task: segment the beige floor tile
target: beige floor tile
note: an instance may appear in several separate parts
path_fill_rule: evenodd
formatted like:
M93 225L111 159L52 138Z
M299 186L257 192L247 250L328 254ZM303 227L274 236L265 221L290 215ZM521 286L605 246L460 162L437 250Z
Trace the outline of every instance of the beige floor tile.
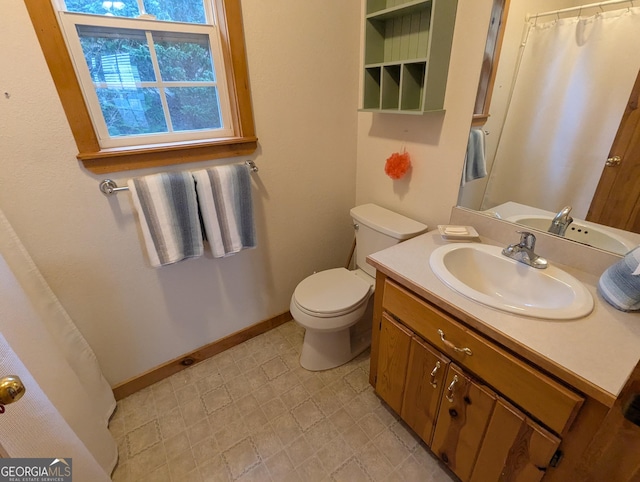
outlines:
M300 477L300 481L311 482L320 482L324 480L328 474L327 470L323 466L319 459L315 456L308 459L301 465L296 469Z
M384 455L392 466L396 467L402 463L410 454L410 452L402 443L393 432L385 430L378 435L373 441L376 446Z
M137 428L126 435L127 448L129 457L133 457L150 447L160 442L161 440L161 435L158 422L156 419Z
M351 457L340 467L331 474L333 480L337 482L368 482L372 480L361 465L360 465L355 457Z
M159 443L152 446L134 457L129 458L127 462L129 469L129 475L132 480L138 480L152 472L161 466L167 463L167 460L163 444Z
M327 444L317 452L317 457L328 472L331 472L335 470L354 454L354 452L350 445L345 441L343 437L339 435Z
M338 368L319 372L311 372L299 367L299 354L304 331L299 325L290 322L178 373L118 402L118 409L112 418L110 428L119 445L119 465L113 475L115 482L148 481L156 482L245 481L309 482L318 481L400 481L449 482L455 480L418 438L374 392L368 383L369 352Z
M228 449L222 452L223 458L230 472L233 479L236 479L243 475L260 463L260 457L257 452L250 439L247 437Z
M331 422L338 431L338 432L342 433L354 425L355 422L351 416L342 408L340 408L328 417Z
M354 424L342 433L343 437L349 445L353 450L358 451L369 443L370 439L358 424Z
M299 405L304 402L310 398L310 394L303 385L296 385L295 387L279 396L287 409L291 409Z
M202 395L201 398L203 404L208 415L212 414L213 412L231 404L233 400L232 399L228 389L225 385L222 385Z
M208 464L214 457L220 454L220 450L214 436L210 436L205 439L191 446L195 462L198 467Z
M290 413L286 412L271 422L274 431L281 440L282 444L286 446L302 435L302 431L295 419Z
M203 481L208 482L226 482L232 480L229 470L221 455L217 455L211 459L208 463L202 466L199 466L199 471Z
M264 463L259 463L257 466L250 470L238 479L237 478L238 482L267 482L273 480L270 476L270 474L267 468Z
M265 464L271 476L275 480L282 480L291 474L295 474L295 468L292 462L286 452L283 449L266 460Z
M188 427L204 419L207 415L205 410L204 405L200 397L196 397L196 398L180 406L180 407L185 424Z
M340 434L338 432L330 421L326 418L309 428L309 429L305 434L307 441L315 451L319 450Z
M238 420L232 423L224 425L223 428L215 433L215 438L221 450L224 451L228 448L237 443L248 435L248 430L242 420Z
M305 436L300 436L285 448L288 455L294 466L298 466L302 464L307 459L316 453L306 440Z
M168 438L163 441L166 454L168 459L171 460L172 459L186 450L190 449L191 445L188 437L186 431L184 431L169 438Z
M373 442L370 442L357 453L357 458L359 461L361 466L364 467L367 473L373 480L382 482L387 480L387 478L393 470L392 466L386 459L386 458L374 444Z
M190 447L184 451L169 457L169 467L172 479L180 479L184 480L184 476L196 469L196 464Z
M280 356L276 356L261 365L261 367L268 380L273 380L288 371L289 369Z
M294 417L303 431L307 431L311 426L319 422L325 418L323 413L318 407L313 400L309 399L292 409L291 413Z
M251 437L263 461L274 455L281 450L282 450L283 446L281 441L269 424L266 424L258 429L250 431Z
M251 388L246 377L241 374L240 375L226 383L229 393L234 401L240 400L250 394Z

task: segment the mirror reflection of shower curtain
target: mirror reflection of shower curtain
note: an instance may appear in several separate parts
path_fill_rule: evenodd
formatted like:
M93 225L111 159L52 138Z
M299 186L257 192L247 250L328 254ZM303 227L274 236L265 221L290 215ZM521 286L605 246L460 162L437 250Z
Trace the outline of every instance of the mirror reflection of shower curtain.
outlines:
M481 209L488 209L508 200L556 212L565 205L573 205L573 216L584 219L586 215L640 66L640 8L626 8L585 18L570 18L541 23L532 20L500 141Z

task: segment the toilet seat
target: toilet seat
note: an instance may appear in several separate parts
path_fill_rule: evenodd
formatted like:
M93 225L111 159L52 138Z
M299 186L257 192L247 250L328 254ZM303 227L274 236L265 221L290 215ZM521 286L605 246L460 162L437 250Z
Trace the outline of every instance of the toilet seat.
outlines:
M372 291L372 285L354 273L344 268L335 268L316 273L303 280L297 287L293 295L293 300L298 308L303 312L311 316L323 318L332 317L338 317L356 310L366 303Z

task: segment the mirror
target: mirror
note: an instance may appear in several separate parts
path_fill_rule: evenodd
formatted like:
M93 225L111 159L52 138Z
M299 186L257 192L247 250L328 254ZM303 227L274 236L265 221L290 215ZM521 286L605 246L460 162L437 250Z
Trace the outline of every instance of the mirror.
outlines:
M597 223L585 222L597 186L640 67L637 61L617 58L615 67L590 69L583 56L592 54L587 48L598 33L594 16L609 22L623 16L623 12L640 14L640 9L634 8L629 0L603 6L586 7L584 0L511 0L491 103L489 119L481 128L485 135L487 177L464 183L460 190L458 205L480 211L496 212L503 218L536 229L545 230L557 212L567 205L572 206L573 222L564 234L566 238L621 254L640 244L640 235L630 231L612 228L613 220L599 218ZM552 31L551 24L557 24L552 28L568 26L567 45L576 44L582 57L570 62L550 57L547 65L555 65L549 72L531 64L530 58L544 58L545 30ZM526 16L552 11L573 9L573 11L561 12L533 20L536 28L525 30ZM600 80L597 70L610 77L621 77L622 87L603 87L608 80ZM640 185L627 188L626 197L639 198ZM618 51L630 51L627 45L638 45L640 37L634 37ZM597 107L595 96L599 91L603 91L604 106ZM565 49L556 45L551 49L554 55ZM563 88L564 79L574 83ZM526 46L522 56L520 46L525 42ZM549 80L557 71L559 79ZM597 108L594 113L587 110L592 106ZM554 31L554 41L561 37ZM555 137L545 141L547 134ZM615 70L616 76L608 75ZM640 31L636 22L634 29Z

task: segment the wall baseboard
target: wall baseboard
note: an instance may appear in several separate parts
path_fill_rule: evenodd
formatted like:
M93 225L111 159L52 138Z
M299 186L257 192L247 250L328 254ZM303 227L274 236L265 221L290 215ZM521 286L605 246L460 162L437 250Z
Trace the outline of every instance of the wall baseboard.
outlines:
M268 331L280 325L293 319L291 313L287 312L257 323L197 349L149 370L126 381L120 383L112 388L116 400L120 400L134 393L193 365L209 358L252 338Z

